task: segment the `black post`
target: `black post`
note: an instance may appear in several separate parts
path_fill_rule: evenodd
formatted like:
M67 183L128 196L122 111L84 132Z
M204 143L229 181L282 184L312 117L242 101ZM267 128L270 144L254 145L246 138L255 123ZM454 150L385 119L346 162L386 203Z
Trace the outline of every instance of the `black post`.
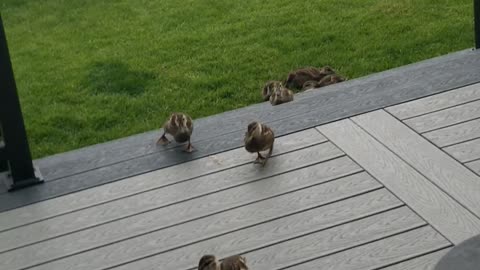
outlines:
M478 49L480 48L480 0L474 0L474 22L475 40L475 48Z
M4 142L4 146L0 148L0 161L7 162L10 174L7 185L9 190L13 190L43 182L35 174L30 151L25 130L24 123L12 68L2 19L0 13L0 121Z

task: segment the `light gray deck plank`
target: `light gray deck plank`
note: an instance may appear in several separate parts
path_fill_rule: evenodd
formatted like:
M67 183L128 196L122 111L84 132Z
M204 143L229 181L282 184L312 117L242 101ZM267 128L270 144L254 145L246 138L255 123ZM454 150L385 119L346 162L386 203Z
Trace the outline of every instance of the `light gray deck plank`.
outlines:
M463 142L469 140L480 138L480 119L476 119L478 120L473 120L463 123L433 131L429 132L423 134L427 139L431 141L439 147L444 147Z
M297 264L320 257L326 256L360 245L419 227L426 224L422 219L405 206L391 211L349 223L316 233L311 234L249 253L243 254L247 259L248 265L251 269L279 269Z
M48 260L55 259L81 251L87 250L122 240L128 240L116 244L86 252L75 257L75 262L59 269L69 269L84 262L89 264L89 269L96 269L101 268L108 264L131 260L133 255L143 254L146 256L156 252L151 246L164 242L158 239L164 239L169 243L168 239L184 233L196 227L207 227L213 235L225 233L291 214L337 201L382 187L379 183L366 174L360 174L347 177L290 193L219 213L221 210L222 200L227 196L215 197L216 193L208 197L202 197L200 201L192 200L187 203L168 207L140 218L135 217L137 221L127 219L71 234L1 254L0 261L10 269L22 268L40 263ZM248 191L252 193L262 190L269 189L278 184L270 182L260 187L256 186ZM182 225L178 223L192 220L192 215L204 218L193 221L194 226ZM165 233L163 229L176 224L173 228L177 233ZM218 213L214 216L206 216L204 215ZM175 241L176 245L183 242Z
M393 117L383 110L379 110L352 118L352 120L359 125L375 138L417 170L427 178L467 208L480 217L480 177L464 167L464 166Z
M444 152L445 151L461 162L467 162L480 158L480 138L478 139L477 139L458 144L443 148Z
M480 83L471 85L446 92L428 97L397 105L387 108L387 110L398 118L403 120L404 119L420 115L435 111L444 109L474 100L480 99Z
M419 257L400 263L390 266L391 267L382 268L382 270L433 270L436 265L446 253L451 250L451 248L447 248Z
M252 162L254 157L246 152L243 148L237 149L163 169L97 187L30 205L20 208L0 213L0 231L31 223L92 206L150 190L189 179L248 163ZM276 138L274 155L277 155L327 141L315 129L311 129L281 137Z
M318 127L321 132L377 179L381 182L402 200L411 207L451 241L458 243L480 233L480 220L423 176L350 120L344 120ZM382 125L378 119L376 125Z
M480 117L480 100L472 102L458 106L443 110L424 115L417 117L405 120L404 122L409 126L417 131L417 132L422 133L430 131L459 123L464 122L475 119Z
M159 264L166 269L184 269L191 268L196 266L200 257L205 254L216 254L220 258L235 254L242 254L255 249L267 246L322 230L334 227L350 221L398 207L402 203L386 190L383 189L351 198L311 210L242 230L183 247L167 253L163 253L127 264L119 267L118 269L134 269L138 270L151 269L158 269ZM45 270L50 268L44 267ZM58 269L56 267L51 270Z
M375 242L342 252L293 267L288 269L297 270L316 270L320 269L325 270L333 269L352 270L363 270L380 268L383 266L413 257L420 254L442 248L451 245L444 238L430 227L428 226L419 229L391 237Z
M50 219L18 228L12 231L0 232L0 246L2 251L22 246L117 220L121 218L131 217L127 222L137 223L143 219L149 219L148 216L158 213L168 214L171 208L184 215L176 214L174 219L168 220L181 222L187 218L193 218L202 213L206 214L250 202L291 191L305 186L312 185L335 178L361 171L359 167L347 157L337 159L283 175L278 174L290 170L340 156L342 153L332 145L328 143L289 154L283 159L266 170L259 170L249 165L232 169L168 187L121 200ZM278 175L264 180L270 184L287 178L285 186L276 186L272 189L260 190L255 193L249 193L252 187L262 186L264 183L252 183L248 186L237 186L273 175ZM208 203L209 199L223 203L220 205L212 205ZM212 194L216 191L236 186L235 188ZM199 196L211 194L205 200ZM298 179L297 182L291 182L287 179ZM200 209L193 206L202 205ZM194 198L193 202L186 201ZM186 207L189 211L181 210Z
M467 166L479 175L480 175L480 160L475 160L477 161L473 161L465 164Z

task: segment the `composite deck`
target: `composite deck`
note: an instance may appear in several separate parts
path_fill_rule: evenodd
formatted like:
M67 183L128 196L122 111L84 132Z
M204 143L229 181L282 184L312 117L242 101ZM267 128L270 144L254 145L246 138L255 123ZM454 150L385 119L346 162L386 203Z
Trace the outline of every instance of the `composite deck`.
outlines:
M264 168L251 164L255 157L240 147L244 130L227 133L225 140L216 138L218 142L227 144L213 151L215 139L198 139L196 156L190 157L173 148L163 151L149 147L158 132L153 132L41 160L49 182L17 193L1 193L0 201L4 202L0 218L0 268L5 270L26 269L45 270L145 269L193 270L203 254L214 254L221 258L235 254L244 254L251 269L431 269L452 247L480 233L480 88L478 54L474 52L462 52L396 70L301 95L296 101L275 107L254 106L251 113L263 113L259 117L279 117L275 112L284 114L286 118L275 118L279 125L275 146L274 154ZM470 72L464 77L447 76L426 82L418 73L446 69L452 65ZM329 103L312 97L345 100L344 107L321 109L313 105ZM394 97L380 102L372 96L359 98L358 92L367 95L371 85L377 85L376 94L387 93ZM224 117L252 120L247 110L241 110ZM356 98L366 106L351 106ZM292 116L292 109L298 110L297 103L303 111ZM349 95L345 92L349 87L357 89ZM208 124L214 117L198 121ZM128 157L117 155L123 150ZM392 80L403 76L403 81Z

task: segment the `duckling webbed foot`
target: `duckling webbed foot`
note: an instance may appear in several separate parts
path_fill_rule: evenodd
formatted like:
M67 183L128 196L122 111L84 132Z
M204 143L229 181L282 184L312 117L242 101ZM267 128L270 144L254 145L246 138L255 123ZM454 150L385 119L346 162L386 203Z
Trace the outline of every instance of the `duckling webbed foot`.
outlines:
M193 148L192 144L189 142L186 148L185 150L184 148L184 152L191 153L196 150L194 149L196 148Z
M257 159L252 163L256 164L260 164L264 165L266 161L266 157L265 159L260 153L257 153L258 155Z
M158 138L157 144L164 145L168 145L170 142L166 137L164 133L159 139Z

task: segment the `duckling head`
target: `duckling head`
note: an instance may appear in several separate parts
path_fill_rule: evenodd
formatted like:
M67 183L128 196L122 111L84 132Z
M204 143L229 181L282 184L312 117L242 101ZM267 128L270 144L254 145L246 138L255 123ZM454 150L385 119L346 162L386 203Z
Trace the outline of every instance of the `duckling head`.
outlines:
M199 270L215 270L219 269L219 265L217 260L215 256L213 255L203 255L199 262L198 269Z

